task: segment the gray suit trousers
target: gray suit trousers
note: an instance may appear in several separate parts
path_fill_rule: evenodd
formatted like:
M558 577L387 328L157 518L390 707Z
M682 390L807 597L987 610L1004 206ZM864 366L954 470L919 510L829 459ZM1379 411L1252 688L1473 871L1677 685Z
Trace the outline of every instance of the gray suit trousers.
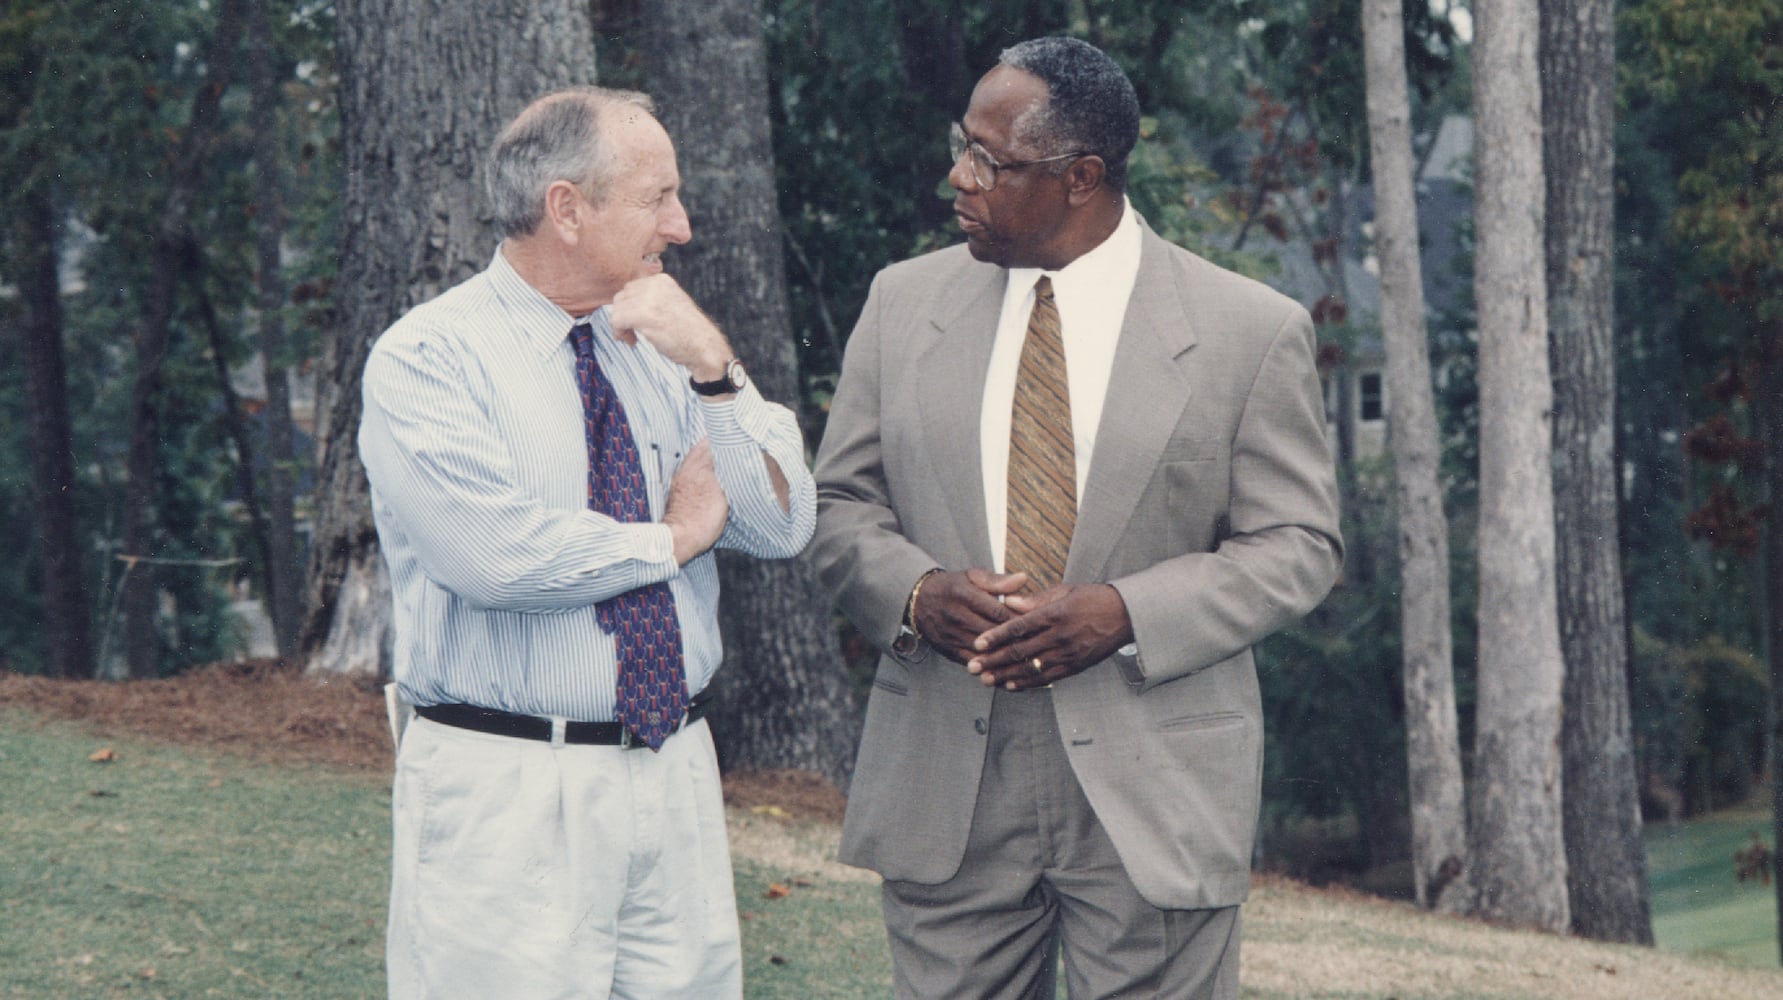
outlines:
M1052 1000L1060 953L1070 998L1168 998L1186 1000L1235 1000L1239 995L1239 907L1166 911L1141 898L1078 783L1064 751L1049 691L997 692L991 715L985 766L960 873L938 886L887 880L882 900L892 951L898 998L1028 998Z

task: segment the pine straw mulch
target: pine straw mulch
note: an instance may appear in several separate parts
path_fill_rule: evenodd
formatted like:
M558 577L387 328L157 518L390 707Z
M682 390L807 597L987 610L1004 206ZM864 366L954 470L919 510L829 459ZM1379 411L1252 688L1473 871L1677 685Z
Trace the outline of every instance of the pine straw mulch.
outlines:
M349 678L307 674L277 659L257 659L198 667L168 678L114 682L61 680L0 671L0 708L19 708L37 717L82 721L100 734L125 733L277 763L310 763L369 774L389 774L394 762L381 686ZM845 799L833 785L818 775L793 770L728 773L724 779L726 803L739 808L774 807L800 818L839 823Z

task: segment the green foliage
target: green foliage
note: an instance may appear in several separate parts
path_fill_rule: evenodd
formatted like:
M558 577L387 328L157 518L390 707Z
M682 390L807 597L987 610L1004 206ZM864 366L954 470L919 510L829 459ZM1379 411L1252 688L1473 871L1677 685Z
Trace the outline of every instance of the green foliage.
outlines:
M1685 647L1668 644L1636 629L1634 649L1636 682L1633 693L1636 748L1649 786L1676 789L1685 813L1694 815L1743 804L1757 792L1765 763L1765 721L1770 681L1764 664L1752 655L1715 637Z
M1658 73L1629 79L1661 100L1682 101L1705 114L1697 148L1678 185L1684 198L1676 219L1679 238L1730 272L1737 289L1729 289L1729 296L1752 299L1759 319L1783 318L1783 296L1777 290L1778 269L1783 263L1783 3L1778 0L1652 0L1632 6L1627 16L1639 49Z
M1238 220L1227 199L1220 197L1225 185L1218 176L1195 159L1189 144L1173 135L1159 118L1142 118L1141 138L1130 157L1127 193L1134 208L1160 236L1226 267L1261 280L1276 272L1274 262L1257 253L1231 250L1231 233Z
M15 4L0 15L0 163L14 183L0 194L0 206L15 210L26 191L48 189L63 221L66 388L73 420L78 512L89 558L86 575L103 644L120 572L131 386L137 372L131 337L140 326L168 195L168 174L197 89L207 83L217 5L196 0L162 4ZM249 358L254 274L250 103L242 73L223 97L220 128L187 223L199 242L200 259L185 266L178 282L169 351L162 364L160 510L165 543L156 557L175 560L244 560L233 571L175 566L157 572L176 614L165 624L163 671L219 657L233 645L224 587L238 576L254 577L258 550L230 511L239 491L235 455L212 359L212 326L217 328L226 362L239 363ZM296 276L322 289L333 269L334 164L329 10L312 3L274 3L276 75L284 85L291 225L286 238L297 259ZM38 565L31 532L9 533L1 552L18 555L0 577L0 633L11 667L30 670L42 654L37 622ZM19 418L0 442L0 509L21 512L8 523L30 525L26 422ZM288 365L313 356L317 338L297 314ZM0 407L22 405L22 373L13 367L0 387ZM0 255L0 282L17 285L9 255ZM11 299L0 307L9 317L20 307Z
M1405 728L1396 559L1380 543L1393 537L1392 512L1380 489L1351 489L1345 495L1362 498L1344 511L1343 531L1349 550L1344 578L1322 605L1308 617L1265 641L1257 650L1265 713L1265 771L1262 852L1268 867L1315 879L1348 878L1407 851ZM1384 457L1343 472L1367 486L1385 487L1391 479ZM1339 836L1306 837L1306 829L1342 830Z
M964 109L966 95L934 76L913 77L917 53L905 51L904 17L917 17L919 4L829 3L786 0L767 5L766 38L772 75L771 114L780 185L780 209L788 246L788 292L807 385L817 390L833 384L847 332L865 299L868 284L879 267L911 255L925 235L941 228L950 217L949 197L936 188L947 172L946 124ZM936 11L940 23L964 29L959 14Z
M1645 737L1643 769L1682 785L1692 810L1732 800L1750 780L1749 755L1725 744L1753 731L1766 710L1734 671L1722 680L1733 689L1720 694L1687 684L1688 676L1712 677L1699 652L1761 649L1762 594L1751 555L1756 543L1760 444L1749 395L1754 361L1780 309L1783 144L1783 4L1770 0L1637 0L1622 10L1617 157L1618 360L1627 490L1626 566L1632 618L1651 639L1637 642L1635 724ZM1711 743L1687 756L1683 748L1701 737Z

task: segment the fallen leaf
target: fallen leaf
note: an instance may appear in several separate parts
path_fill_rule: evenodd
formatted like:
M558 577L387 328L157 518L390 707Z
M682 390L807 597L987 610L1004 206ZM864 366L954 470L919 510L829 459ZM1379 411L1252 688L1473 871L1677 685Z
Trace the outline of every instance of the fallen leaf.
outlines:
M150 966L137 970L136 974L138 977L146 980L153 979L158 975L158 970L154 967Z
M765 893L766 897L770 899L777 899L784 898L790 895L791 891L787 886L779 883L772 883L767 889Z
M796 887L806 888L815 885L814 881L807 877L799 877L792 880L792 884Z
M790 814L778 805L768 804L751 807L751 812L758 815L764 815L779 819L785 819L790 818Z
M116 760L118 755L111 747L104 747L92 753L89 757L89 761L97 763L108 763Z
M116 797L116 793L107 790L97 789L89 790L89 796L96 798Z
M783 957L778 955L771 955L769 959L770 963L777 966L787 964L787 960Z

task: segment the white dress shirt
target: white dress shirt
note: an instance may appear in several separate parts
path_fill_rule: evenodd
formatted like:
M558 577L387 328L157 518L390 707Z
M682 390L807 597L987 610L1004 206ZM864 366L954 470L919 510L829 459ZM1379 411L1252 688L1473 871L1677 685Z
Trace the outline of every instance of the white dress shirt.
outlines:
M1109 379L1130 295L1137 277L1141 253L1141 229L1129 203L1114 231L1106 240L1056 272L1032 268L1009 269L1005 296L984 388L980 433L986 517L995 570L1002 571L1007 530L1007 474L1013 399L1023 342L1034 303L1034 285L1043 274L1050 277L1061 324L1071 408L1078 498L1084 494Z
M459 702L512 712L590 721L612 720L617 671L615 643L596 623L595 603L645 584L667 580L677 609L690 694L704 689L722 660L715 561L710 551L677 568L663 515L668 484L683 457L701 438L710 436L718 478L730 503L729 521L718 544L761 557L792 557L808 542L815 522L815 495L796 421L786 408L766 401L752 385L727 402L702 401L691 392L686 371L641 341L633 347L613 339L604 307L591 316L596 358L626 412L649 489L652 523L622 523L587 508L588 454L568 314L519 277L498 249L487 270L406 314L378 340L366 365L359 446L371 486L373 511L395 594L395 679L405 699L419 705ZM790 511L780 508L762 453L777 462L790 486Z

